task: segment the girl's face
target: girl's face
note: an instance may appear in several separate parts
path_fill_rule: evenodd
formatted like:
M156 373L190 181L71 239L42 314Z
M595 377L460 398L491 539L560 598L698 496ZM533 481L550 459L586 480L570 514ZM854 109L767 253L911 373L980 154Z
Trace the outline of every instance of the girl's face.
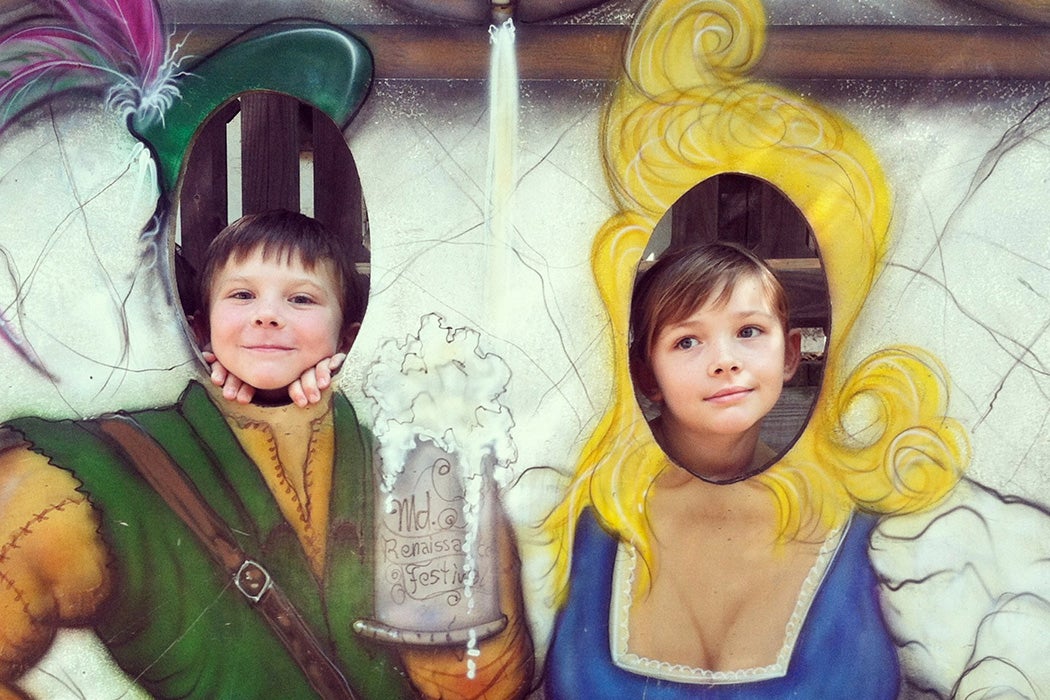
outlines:
M304 370L339 351L342 316L340 290L334 265L328 261L319 261L313 269L307 269L297 255L288 260L264 259L261 249L256 249L243 260L229 260L217 273L211 285L209 321L212 351L227 370L257 389L267 390L285 387L298 378Z
M727 438L758 431L762 420L779 398L784 382L793 375L800 359L798 331L786 334L768 299L760 280L756 276L748 275L737 280L727 301L722 305L710 300L687 317L658 329L652 344L648 366L651 375L643 388L651 400L663 403L660 421L662 430L677 437L694 439L700 444L720 437Z

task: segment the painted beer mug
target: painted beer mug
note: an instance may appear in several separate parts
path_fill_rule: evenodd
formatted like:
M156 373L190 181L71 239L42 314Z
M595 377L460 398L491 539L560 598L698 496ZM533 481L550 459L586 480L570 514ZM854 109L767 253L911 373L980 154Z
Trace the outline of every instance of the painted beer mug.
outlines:
M357 622L357 631L393 642L427 645L466 643L470 652L477 640L500 631L507 622L499 607L497 522L499 504L497 484L517 457L510 433L513 423L509 411L498 403L511 375L502 358L478 351L479 334L469 329L446 328L439 316L424 317L418 335L385 342L367 378L365 394L373 400L377 441L375 619Z

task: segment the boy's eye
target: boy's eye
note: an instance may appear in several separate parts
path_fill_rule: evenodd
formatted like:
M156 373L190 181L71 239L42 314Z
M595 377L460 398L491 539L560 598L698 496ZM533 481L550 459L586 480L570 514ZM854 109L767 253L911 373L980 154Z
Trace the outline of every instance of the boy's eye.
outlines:
M699 345L699 341L693 337L686 337L678 341L675 345L676 348L684 350L687 350L696 346Z
M290 296L290 301L295 304L312 304L314 301L312 297L308 295L304 294L298 294Z
M762 333L762 329L756 326L748 326L741 329L738 334L740 338L748 339L753 338L758 336Z
M253 297L252 293L245 290L237 290L229 294L229 298L233 299L244 300L252 299Z

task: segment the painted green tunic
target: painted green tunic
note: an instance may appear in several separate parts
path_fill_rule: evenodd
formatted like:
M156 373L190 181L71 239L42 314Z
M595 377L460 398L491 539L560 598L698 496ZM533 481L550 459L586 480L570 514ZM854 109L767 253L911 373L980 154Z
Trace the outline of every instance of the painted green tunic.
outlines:
M12 423L32 444L32 448L75 475L103 518L102 534L113 556L116 591L92 624L121 667L157 698L253 699L315 697L307 681L261 617L218 570L192 534L145 481L97 433L94 423L20 418ZM326 567L323 580L316 579L293 529L283 517L255 464L248 458L202 386L192 382L175 407L132 413L186 472L207 501L234 532L247 555L263 563L337 661L360 698L388 699L414 696L390 650L361 641L352 631L353 620L372 615L372 481L369 443L345 397L335 394L334 415L336 443Z

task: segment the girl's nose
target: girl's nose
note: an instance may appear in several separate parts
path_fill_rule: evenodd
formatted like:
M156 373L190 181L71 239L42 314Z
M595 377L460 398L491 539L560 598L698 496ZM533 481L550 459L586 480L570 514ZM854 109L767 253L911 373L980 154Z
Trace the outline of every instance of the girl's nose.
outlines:
M709 374L712 376L720 376L728 372L734 374L740 371L740 363L736 358L729 345L725 343L721 343L714 348L715 354L709 367Z
M739 364L732 362L726 362L724 363L717 363L712 365L711 374L715 376L720 376L727 372L734 374L740 371Z

